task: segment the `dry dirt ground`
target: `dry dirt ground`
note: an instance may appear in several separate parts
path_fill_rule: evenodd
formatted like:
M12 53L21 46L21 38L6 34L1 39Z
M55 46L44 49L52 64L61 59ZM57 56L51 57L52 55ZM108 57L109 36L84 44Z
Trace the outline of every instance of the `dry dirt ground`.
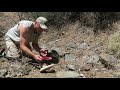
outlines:
M79 76L74 78L85 78L83 77L90 78L118 78L120 75L119 70L119 63L118 61L114 63L116 65L117 69L107 68L104 64L100 62L100 57L97 57L96 54L99 56L100 51L106 52L106 48L101 45L101 44L96 42L96 37L95 37L93 32L93 28L89 28L81 26L77 21L76 23L69 25L66 26L58 30L54 28L50 27L49 32L43 32L43 33L40 37L39 42L39 46L47 47L47 48L52 50L53 49L57 50L60 56L59 58L59 62L55 64L55 66L45 72L41 73L40 74L41 63L37 63L35 62L31 59L27 57L22 57L22 62L20 62L16 60L7 60L6 58L2 57L0 57L0 67L1 77L8 78L60 78L55 74L60 71L66 72L64 71L73 71L79 73ZM16 13L12 13L10 12L2 13L1 11L0 16L0 41L0 50L5 47L4 36L5 32L12 26L14 25L13 17L15 21L19 20ZM65 77L68 77L69 79L69 75ZM89 60L93 60L93 61L91 61ZM98 60L96 61L94 61L94 60Z

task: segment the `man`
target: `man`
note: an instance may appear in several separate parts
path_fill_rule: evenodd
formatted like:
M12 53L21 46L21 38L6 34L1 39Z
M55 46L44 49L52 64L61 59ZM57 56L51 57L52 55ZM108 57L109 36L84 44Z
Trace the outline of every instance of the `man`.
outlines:
M13 27L5 34L5 38L7 50L6 57L11 58L16 58L20 57L20 51L24 52L24 53L33 58L37 61L41 61L44 60L43 56L44 58L47 54L47 51L43 49L40 48L38 44L38 39L40 35L43 31L48 29L46 25L45 24L47 21L48 20L44 17L38 17L34 22L26 20L21 21ZM32 43L32 47L38 52L40 53L37 55L33 53L30 47L30 43ZM48 59L49 60L53 59L49 57L47 58L46 57L46 61Z

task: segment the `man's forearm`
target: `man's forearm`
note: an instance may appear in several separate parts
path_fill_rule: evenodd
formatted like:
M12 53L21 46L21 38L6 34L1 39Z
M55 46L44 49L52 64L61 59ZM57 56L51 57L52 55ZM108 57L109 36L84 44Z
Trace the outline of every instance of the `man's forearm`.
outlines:
M34 58L34 53L32 53L32 51L28 48L26 46L22 46L20 47L23 52L24 52L28 55Z

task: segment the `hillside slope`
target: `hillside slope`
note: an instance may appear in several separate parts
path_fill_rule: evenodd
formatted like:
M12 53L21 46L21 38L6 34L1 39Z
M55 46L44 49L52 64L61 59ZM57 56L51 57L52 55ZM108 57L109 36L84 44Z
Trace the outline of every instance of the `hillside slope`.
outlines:
M22 63L16 60L8 60L4 57L0 57L0 77L7 78L5 77L16 78L56 78L63 77L67 78L71 77L78 78L115 78L120 77L120 68L119 59L118 59L114 57L114 53L108 51L107 47L105 42L107 42L110 35L106 32L102 33L97 36L94 35L93 28L86 27L81 25L79 22L74 22L76 23L69 24L61 28L62 29L57 29L53 27L49 27L49 31L47 32L43 32L43 33L40 37L39 42L39 46L41 47L45 47L49 50L56 50L60 56L59 58L59 62L55 64L55 66L49 70L43 73L40 73L41 63L37 63L33 62L31 64L27 62L32 61L32 60L26 57L22 57ZM16 23L19 21L19 18L16 11L15 13L9 12L1 12L0 15L0 51L5 47L4 36L5 32L10 28ZM72 71L71 72L68 73L68 71ZM80 75L77 76L76 73ZM14 16L14 20L12 20L13 18ZM72 76L70 73L72 72ZM33 51L36 53L38 52ZM62 77L61 75L62 72Z

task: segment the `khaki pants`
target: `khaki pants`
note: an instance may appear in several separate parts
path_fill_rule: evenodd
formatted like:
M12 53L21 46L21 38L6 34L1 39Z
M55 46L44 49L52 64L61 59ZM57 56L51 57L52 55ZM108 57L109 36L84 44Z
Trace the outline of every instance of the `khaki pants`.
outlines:
M20 56L20 51L19 44L15 44L15 42L14 42L7 36L5 36L6 48L7 48L6 57L10 58L8 57L13 58L19 58Z

